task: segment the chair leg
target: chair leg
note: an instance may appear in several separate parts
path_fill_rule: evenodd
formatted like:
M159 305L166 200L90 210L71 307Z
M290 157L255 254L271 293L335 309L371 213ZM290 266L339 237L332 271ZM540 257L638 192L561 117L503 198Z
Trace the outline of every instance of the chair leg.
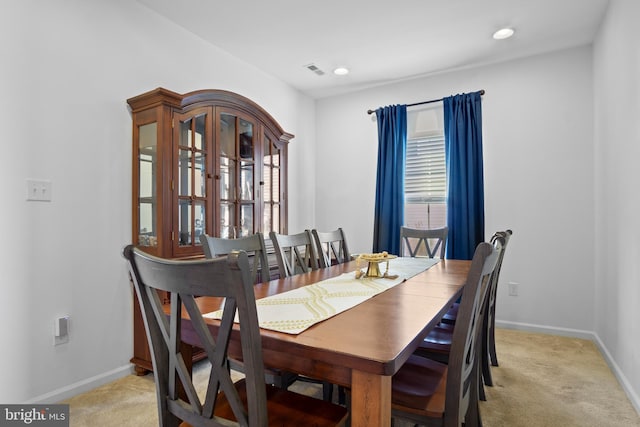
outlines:
M493 366L499 366L497 358L495 342L495 305L491 311L491 317L490 322L488 326L488 349L492 367Z
M493 366L499 366L497 358L495 343L495 337L494 328L489 329L489 355L492 367Z
M480 362L482 365L482 378L485 385L490 386L494 386L492 379L491 367L489 361L489 354L483 339L483 350L480 356Z
M474 393L471 393L469 407L465 416L465 420L464 425L466 427L481 427L482 423L480 416L478 395Z
M481 383L484 379L484 384L488 386L493 386L490 364L489 348L490 344L490 329L491 319L486 314L483 319L482 329L481 336L481 346L480 358L479 362L481 363Z

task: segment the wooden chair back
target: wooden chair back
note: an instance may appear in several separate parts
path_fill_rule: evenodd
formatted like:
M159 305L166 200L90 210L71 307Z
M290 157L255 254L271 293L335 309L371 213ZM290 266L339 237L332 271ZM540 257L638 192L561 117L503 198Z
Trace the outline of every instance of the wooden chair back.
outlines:
M513 233L510 229L504 231L496 232L492 237L491 242L494 243L502 238L502 249L492 276L485 303L486 306L484 316L482 351L485 359L483 362L483 375L488 385L492 385L492 380L489 365L489 361L493 366L498 366L495 344L495 320L496 298L501 269L503 261L510 238Z
M183 261L161 259L145 253L130 245L124 249L124 255L128 262L132 281L140 304L153 362L160 426L178 426L182 420L194 426L205 425L246 425L265 426L267 422L267 412L261 340L248 258L246 252L232 252L225 258ZM180 352L181 319L183 308L187 311L211 366L211 374L203 402L198 395ZM236 312L239 320L247 392L247 407L241 400L227 368L227 350ZM217 336L212 336L195 301L195 296L225 297L224 311ZM238 423L218 419L213 413L220 395L219 391L224 392L224 398L229 402ZM156 290L171 292L170 314L166 315ZM178 393L178 382L183 386L188 401L181 399Z
M445 426L458 426L462 424L466 417L478 418L478 414L468 415L468 409L477 410L479 379L478 362L480 333L483 320L482 315L483 304L491 277L502 249L502 242L499 238L493 245L485 242L478 245L475 252L465 285L455 326L448 363L445 408Z
M251 277L252 283L266 282L270 280L269 265L264 237L262 233L258 232L250 236L234 239L229 239L214 237L206 235L201 235L200 239L206 258L213 258L223 256L235 251L245 251L249 256L251 267Z
M420 256L426 256L430 258L438 257L444 259L448 233L448 227L426 230L409 228L403 226L401 229L401 240L400 244L401 250L401 256L407 256L413 257ZM405 255L405 248L409 254Z
M321 232L315 229L311 230L313 235L319 259L319 267L324 268L331 266L331 265L344 263L350 261L351 256L349 252L345 234L341 227L336 230L327 232Z
M492 244L501 239L502 237L502 250L496 264L495 270L492 275L491 282L487 295L487 316L490 321L495 314L495 305L497 288L502 264L508 243L512 234L512 230L508 229L509 230L497 232L492 236L491 241ZM494 323L493 320L489 323Z
M279 270L280 277L286 277L318 269L318 259L312 237L311 233L308 229L303 232L291 235L285 235L276 233L271 230L270 237L274 246Z

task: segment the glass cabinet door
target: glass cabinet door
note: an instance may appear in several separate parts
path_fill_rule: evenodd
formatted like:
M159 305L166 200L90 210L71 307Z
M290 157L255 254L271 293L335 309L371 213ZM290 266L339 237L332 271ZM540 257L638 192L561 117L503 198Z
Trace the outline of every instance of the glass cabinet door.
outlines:
M138 216L137 220L138 228L138 245L144 247L149 247L156 248L158 244L157 215L157 159L158 155L157 132L158 126L155 122L142 125L138 127Z
M281 151L269 136L265 135L263 141L263 187L262 191L263 195L263 231L266 235L271 231L278 233L283 233L281 221L282 209L281 190L280 186L281 180Z
M210 109L203 109L195 110L187 115L176 115L173 132L177 132L177 170L173 184L177 199L177 217L174 221L174 249L177 245L178 251L185 253L200 247L200 235L206 233L211 207L211 191L209 187L208 178L211 173L210 142L211 125L210 121L211 113Z
M219 150L219 180L220 210L218 230L220 237L233 239L252 235L257 229L254 221L255 199L255 145L254 140L255 124L239 115L229 111L220 111L218 115L218 131L217 146Z

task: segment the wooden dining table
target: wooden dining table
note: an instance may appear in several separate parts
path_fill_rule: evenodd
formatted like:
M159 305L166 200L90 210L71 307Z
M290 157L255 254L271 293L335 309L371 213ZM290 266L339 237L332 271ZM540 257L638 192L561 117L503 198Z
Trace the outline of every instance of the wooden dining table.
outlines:
M351 395L351 425L355 427L389 426L391 421L391 379L428 333L434 328L451 305L461 294L471 261L441 260L437 264L401 283L296 335L261 329L264 362L266 366L349 387ZM257 299L284 292L325 280L356 269L356 261L255 285L255 295ZM189 351L192 345L199 345L186 313L182 322L182 339L185 344L182 351ZM220 308L221 302L218 298L201 297L196 299L202 313L213 312ZM238 332L234 331L229 350L229 357L242 357ZM219 321L205 318L212 332L216 332ZM191 361L191 354L185 354L184 361Z

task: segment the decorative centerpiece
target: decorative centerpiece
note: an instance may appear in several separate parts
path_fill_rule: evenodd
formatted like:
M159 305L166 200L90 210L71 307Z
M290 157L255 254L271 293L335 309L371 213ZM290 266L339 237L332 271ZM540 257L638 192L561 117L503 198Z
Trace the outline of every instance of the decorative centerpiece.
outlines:
M357 269L355 275L356 279L367 277L383 278L394 279L398 277L398 275L388 275L389 264L389 260L398 257L395 255L389 255L386 251L380 252L382 253L360 254L356 259L356 267ZM368 263L366 272L360 270L360 264L362 260ZM386 264L385 272L382 275L379 266L380 262L385 262Z

